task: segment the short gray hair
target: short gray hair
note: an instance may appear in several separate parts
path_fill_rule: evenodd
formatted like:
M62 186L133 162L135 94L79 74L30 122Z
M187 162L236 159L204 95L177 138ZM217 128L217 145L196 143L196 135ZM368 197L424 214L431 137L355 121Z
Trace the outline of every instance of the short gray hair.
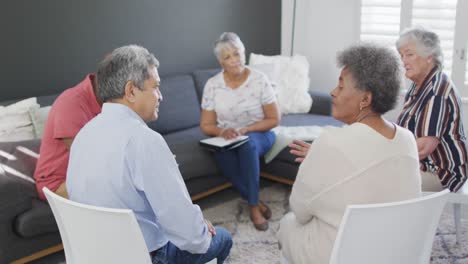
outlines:
M214 49L214 53L217 58L220 59L221 53L221 51L227 47L239 49L242 53L246 51L244 45L237 34L232 32L225 32L221 34L221 35L215 43Z
M388 48L370 43L359 43L348 48L340 52L337 57L337 63L339 67L344 67L348 69L356 83L356 88L362 91L370 92L372 95L371 110L381 115L394 108L402 83L402 69L400 59L396 52Z
M421 27L415 27L406 29L400 34L399 38L396 42L396 47L398 51L403 45L410 43L415 43L416 45L418 55L426 58L432 55L434 62L438 67L442 68L443 64L443 53L441 47L439 36L435 32L425 29Z
M143 89L144 83L149 77L148 68L152 66L158 67L159 63L155 56L146 49L140 46L134 45L128 45L115 49L112 53L108 55L99 63L97 73L98 89L98 97L103 102L123 97L125 92L125 86L128 81L132 81L139 89Z

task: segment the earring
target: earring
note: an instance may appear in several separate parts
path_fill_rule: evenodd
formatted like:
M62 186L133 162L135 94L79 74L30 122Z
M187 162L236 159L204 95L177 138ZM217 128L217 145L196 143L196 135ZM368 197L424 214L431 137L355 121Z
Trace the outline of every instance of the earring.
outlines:
M360 108L360 110L361 112L363 108L361 104L359 110Z

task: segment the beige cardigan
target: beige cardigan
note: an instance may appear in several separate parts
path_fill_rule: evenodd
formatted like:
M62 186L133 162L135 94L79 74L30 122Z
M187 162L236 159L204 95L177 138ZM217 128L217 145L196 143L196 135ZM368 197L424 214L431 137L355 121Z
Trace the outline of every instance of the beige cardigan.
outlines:
M347 205L389 202L408 199L418 197L421 192L421 183L416 143L413 135L407 130L397 126L396 136L392 139L387 139L365 124L357 123L341 128L331 128L324 130L319 138L313 144L307 156L301 165L291 193L290 202L291 212L284 216L281 221L278 236L284 257L292 263L323 264L328 263L338 228Z

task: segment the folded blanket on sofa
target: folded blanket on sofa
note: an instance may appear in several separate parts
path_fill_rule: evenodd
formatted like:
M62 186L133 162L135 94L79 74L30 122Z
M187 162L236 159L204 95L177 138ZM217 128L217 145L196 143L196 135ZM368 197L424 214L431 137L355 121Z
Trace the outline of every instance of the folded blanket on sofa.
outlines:
M315 139L319 136L321 132L324 127L320 126L293 126L291 127L279 126L271 130L276 134L276 138L275 142L270 150L265 154L264 158L266 164L270 162L290 143L295 139L306 141L311 141Z

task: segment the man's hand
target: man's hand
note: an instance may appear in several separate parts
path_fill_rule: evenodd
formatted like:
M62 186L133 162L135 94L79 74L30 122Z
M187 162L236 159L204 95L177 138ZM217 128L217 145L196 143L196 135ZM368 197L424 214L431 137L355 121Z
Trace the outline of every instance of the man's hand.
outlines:
M299 157L295 159L295 162L297 162L301 163L305 158L308 153L309 150L311 145L310 144L300 140L295 140L287 146L289 146L291 148L290 153Z
M205 222L207 226L209 233L213 236L217 235L216 234L215 228L214 227L210 221L206 219L205 218Z

